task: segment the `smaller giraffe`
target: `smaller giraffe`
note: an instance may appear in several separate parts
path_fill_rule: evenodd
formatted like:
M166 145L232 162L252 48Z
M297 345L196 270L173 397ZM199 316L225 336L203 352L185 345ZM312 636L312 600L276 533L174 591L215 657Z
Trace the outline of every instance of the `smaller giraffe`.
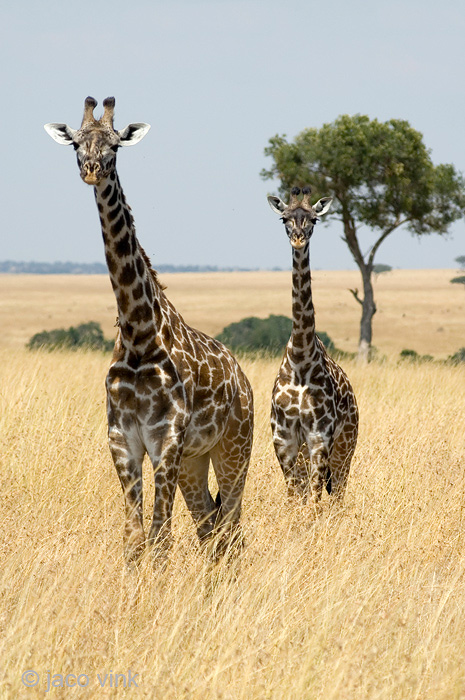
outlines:
M272 392L271 424L275 451L286 481L289 495L302 497L305 502L309 496L315 506L319 503L324 487L339 500L344 496L352 457L356 446L358 427L358 410L353 390L345 373L327 353L323 344L316 334L314 310L312 299L309 251L309 242L316 223L331 207L332 198L322 198L313 207L310 202L310 187L302 188L303 197L299 201L300 189L294 186L288 206L278 197L268 196L268 201L273 211L281 216L292 247L293 259L293 279L292 300L293 322L292 332Z

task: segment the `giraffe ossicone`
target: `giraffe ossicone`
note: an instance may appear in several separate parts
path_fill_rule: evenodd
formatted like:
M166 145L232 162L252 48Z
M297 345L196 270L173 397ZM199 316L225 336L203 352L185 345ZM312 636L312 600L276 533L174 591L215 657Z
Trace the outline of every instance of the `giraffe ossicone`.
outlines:
M112 360L106 380L109 447L124 494L125 510L124 551L128 563L138 561L147 543L153 546L154 554L165 558L171 542L171 518L176 489L179 486L196 526L201 543L212 542L213 556L219 556L230 546L242 542L239 523L243 491L250 459L253 433L253 398L250 383L234 357L220 342L188 326L167 298L146 254L137 239L131 210L126 202L116 169L116 155L119 147L137 144L151 128L146 123L133 123L118 132L113 126L115 100L111 97L104 100L104 115L99 119L94 118L95 100L89 96L85 101L84 114L80 129L75 130L62 123L46 124L45 129L58 143L74 147L82 180L93 186L100 220L108 269L118 308L118 331ZM153 465L155 485L153 516L148 538L144 533L142 506L142 461L147 452ZM209 491L208 478L211 459L220 494L215 503Z
M329 197L320 199L314 206L310 202L311 189L294 187L287 205L278 197L268 195L268 202L275 213L280 214L292 247L293 262L292 281L292 302L293 328L272 392L271 423L274 448L285 478L289 494L319 504L324 486L338 501L344 497L352 458L356 446L358 430L358 410L354 392L344 371L329 355L315 331L315 318L311 286L309 243L317 220L328 212L332 201Z

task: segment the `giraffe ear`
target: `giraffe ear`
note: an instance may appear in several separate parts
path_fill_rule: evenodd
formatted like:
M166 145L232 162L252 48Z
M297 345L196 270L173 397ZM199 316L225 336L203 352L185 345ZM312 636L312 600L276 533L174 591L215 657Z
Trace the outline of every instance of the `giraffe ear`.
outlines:
M331 206L332 202L332 197L326 197L320 199L313 207L313 208L319 218L328 212Z
M49 123L45 125L44 124L44 128L49 135L58 143L62 145L71 145L76 131L65 124L61 123Z
M286 206L284 202L278 197L270 195L268 195L267 198L269 204L272 210L276 213L280 215L281 215L286 208Z
M150 125L145 123L132 123L127 126L123 129L117 132L120 138L120 146L131 146L137 144L146 134L150 130Z

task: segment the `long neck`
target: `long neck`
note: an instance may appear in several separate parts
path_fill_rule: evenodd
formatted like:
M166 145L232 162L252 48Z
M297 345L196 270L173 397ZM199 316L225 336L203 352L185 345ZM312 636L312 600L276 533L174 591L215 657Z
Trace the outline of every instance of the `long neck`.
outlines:
M161 310L159 302L162 291L156 280L148 259L136 237L134 222L130 208L127 204L116 170L94 188L95 196L99 212L105 249L105 254L111 282L117 301L119 323L123 344L130 347L139 354L145 354L154 343L156 334L162 323Z
M297 361L311 357L317 349L315 329L315 317L312 297L309 252L309 242L302 249L293 248L292 295L292 305L293 323L290 347L293 359Z

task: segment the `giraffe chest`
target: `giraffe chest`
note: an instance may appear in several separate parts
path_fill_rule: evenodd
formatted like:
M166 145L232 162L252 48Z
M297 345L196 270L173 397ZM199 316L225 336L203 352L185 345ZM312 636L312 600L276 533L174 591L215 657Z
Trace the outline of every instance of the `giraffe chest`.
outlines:
M222 433L228 416L233 394L230 383L223 381L218 381L213 389L206 377L196 376L196 373L182 366L165 362L134 370L121 363L110 368L106 383L107 393L107 408L109 424L126 434L135 432L141 436L145 446L152 440L163 439L163 434L178 435L183 442L184 456L193 457L204 453L216 444Z
M111 367L106 379L108 418L110 423L119 425L127 430L132 426L141 427L148 425L154 426L163 420L168 420L181 430L185 422L187 399L185 386L181 381L174 368L167 363L152 364L133 369L125 363L117 363Z
M282 373L278 377L275 384L272 401L274 414L279 417L279 422L284 422L294 431L325 433L333 434L337 419L337 408L338 396L331 378L326 376L309 376L290 373L286 376Z

